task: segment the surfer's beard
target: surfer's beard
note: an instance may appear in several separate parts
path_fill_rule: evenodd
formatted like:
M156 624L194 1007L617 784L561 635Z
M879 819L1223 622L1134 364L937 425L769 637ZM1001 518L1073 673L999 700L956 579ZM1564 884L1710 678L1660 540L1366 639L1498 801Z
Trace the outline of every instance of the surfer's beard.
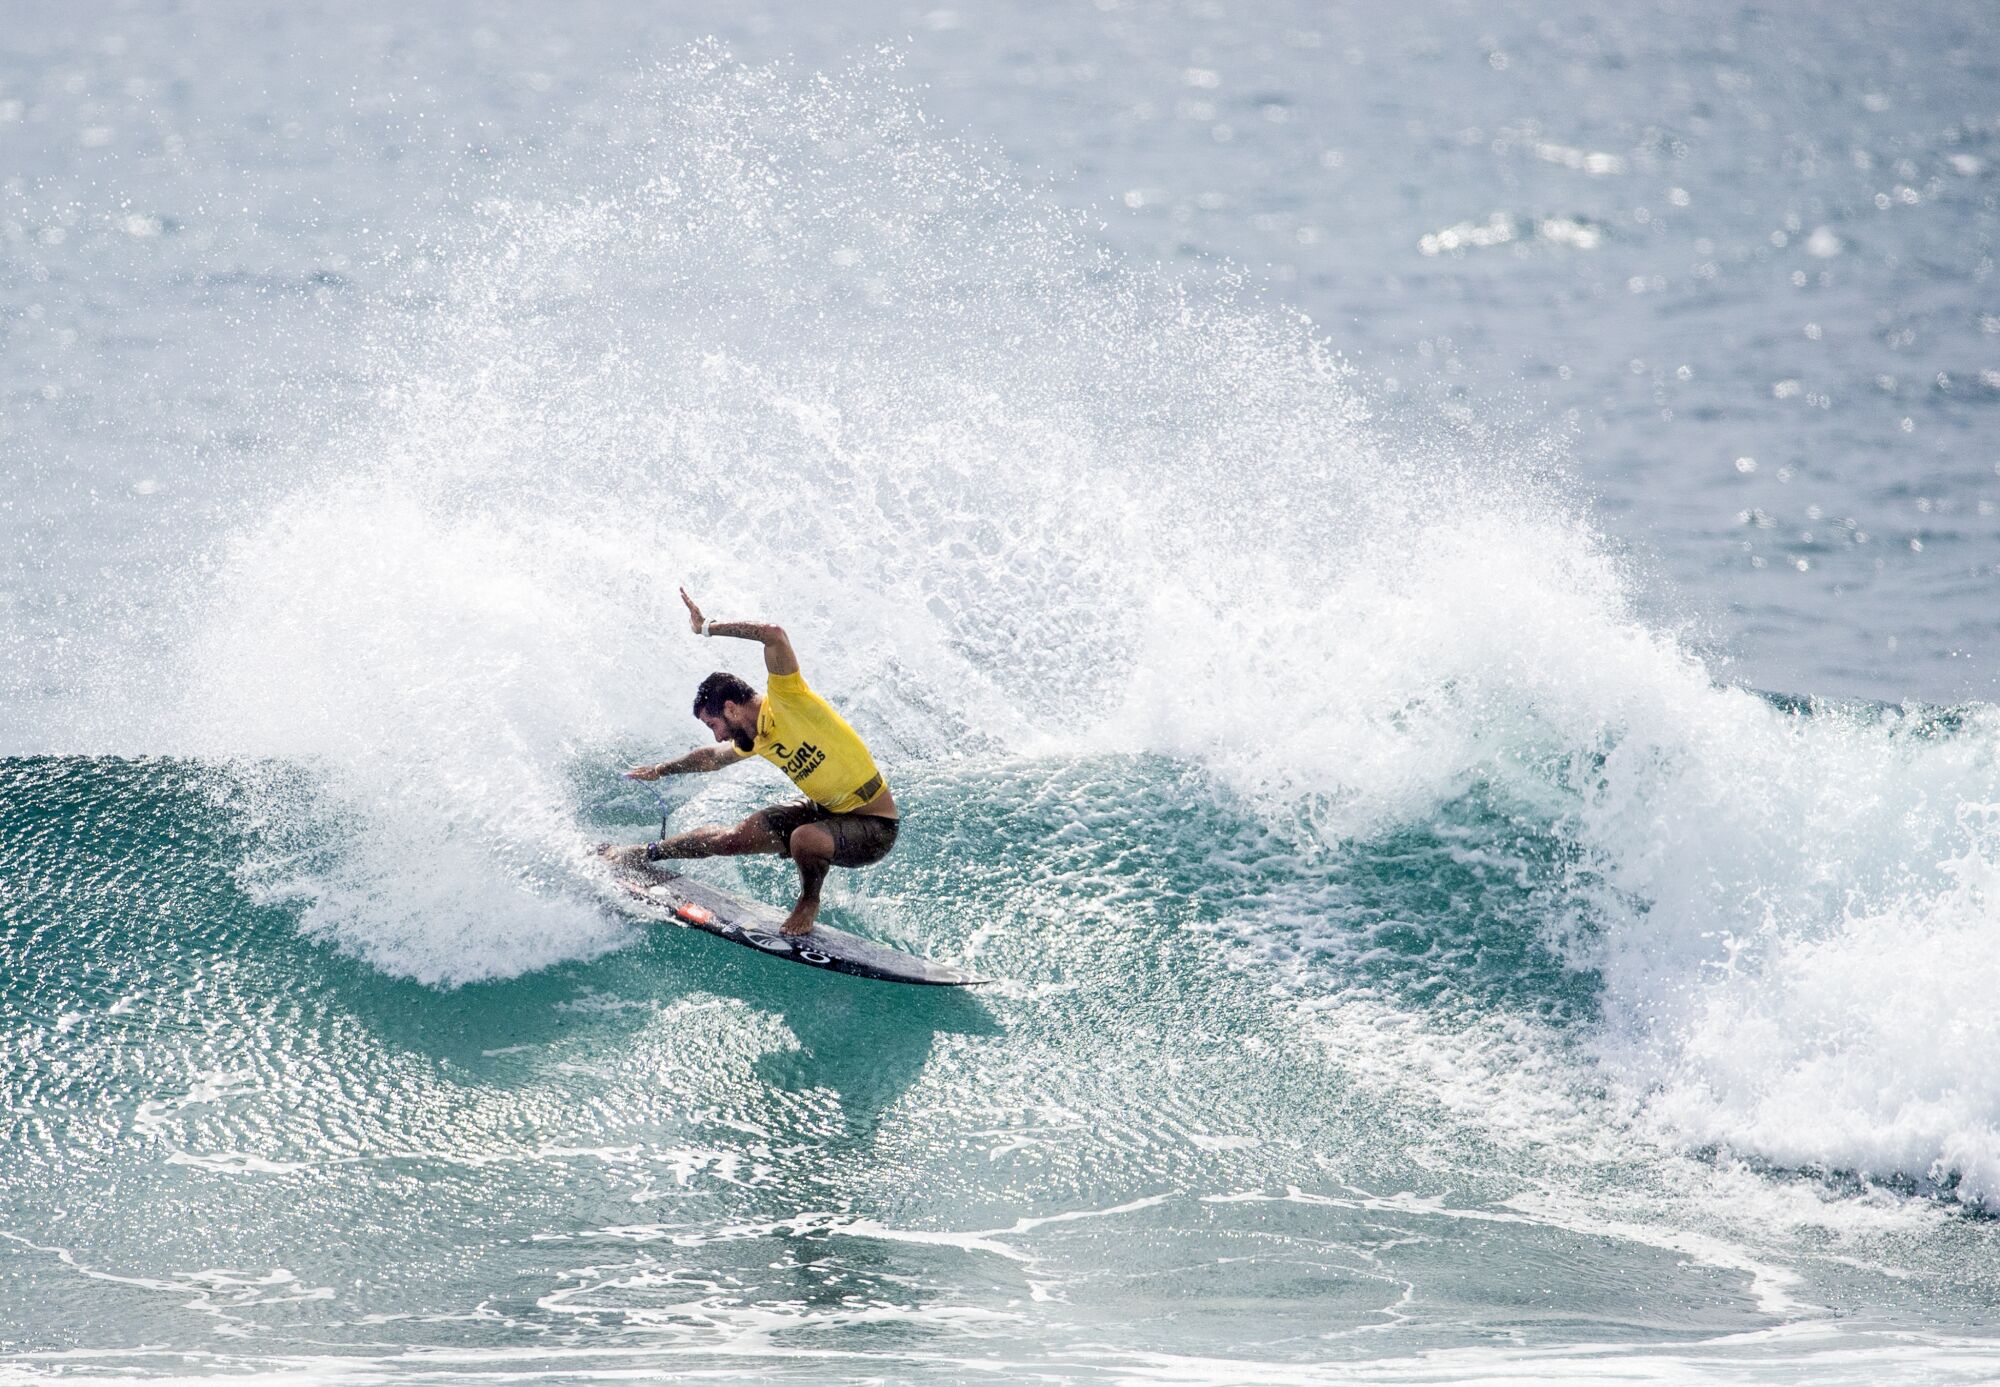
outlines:
M732 728L731 733L732 740L739 750L747 754L753 750L755 742L754 735Z

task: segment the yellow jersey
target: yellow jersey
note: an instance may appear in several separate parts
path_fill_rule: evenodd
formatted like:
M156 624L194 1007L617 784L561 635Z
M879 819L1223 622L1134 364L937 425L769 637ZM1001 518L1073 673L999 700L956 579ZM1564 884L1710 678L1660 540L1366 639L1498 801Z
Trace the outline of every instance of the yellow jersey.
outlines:
M777 765L807 798L835 813L853 812L878 796L885 783L862 739L828 702L808 686L801 673L769 675L752 752Z

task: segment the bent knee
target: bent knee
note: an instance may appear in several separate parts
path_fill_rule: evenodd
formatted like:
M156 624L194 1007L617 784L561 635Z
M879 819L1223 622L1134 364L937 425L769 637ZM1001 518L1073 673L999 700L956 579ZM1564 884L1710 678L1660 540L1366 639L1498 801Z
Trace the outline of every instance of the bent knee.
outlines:
M788 842L789 855L794 861L821 864L830 863L835 850L835 841L831 832L821 824L807 824L794 830Z

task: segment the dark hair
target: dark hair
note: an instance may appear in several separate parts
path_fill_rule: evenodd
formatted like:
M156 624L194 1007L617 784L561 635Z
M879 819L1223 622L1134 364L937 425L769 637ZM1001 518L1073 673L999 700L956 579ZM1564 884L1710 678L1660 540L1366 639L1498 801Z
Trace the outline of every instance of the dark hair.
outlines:
M755 692L745 681L730 673L718 671L707 676L697 688L692 711L697 718L721 715L724 703L733 702L746 706L755 698Z

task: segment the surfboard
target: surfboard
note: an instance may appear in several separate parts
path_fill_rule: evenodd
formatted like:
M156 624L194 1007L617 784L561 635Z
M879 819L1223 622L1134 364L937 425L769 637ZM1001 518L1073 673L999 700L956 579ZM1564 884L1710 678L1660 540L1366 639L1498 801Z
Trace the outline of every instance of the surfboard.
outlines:
M630 899L626 909L637 918L699 930L780 959L853 976L898 983L945 986L977 986L988 982L952 967L819 923L805 936L786 936L780 931L786 912L678 874L660 864L632 864L614 867L614 879Z

